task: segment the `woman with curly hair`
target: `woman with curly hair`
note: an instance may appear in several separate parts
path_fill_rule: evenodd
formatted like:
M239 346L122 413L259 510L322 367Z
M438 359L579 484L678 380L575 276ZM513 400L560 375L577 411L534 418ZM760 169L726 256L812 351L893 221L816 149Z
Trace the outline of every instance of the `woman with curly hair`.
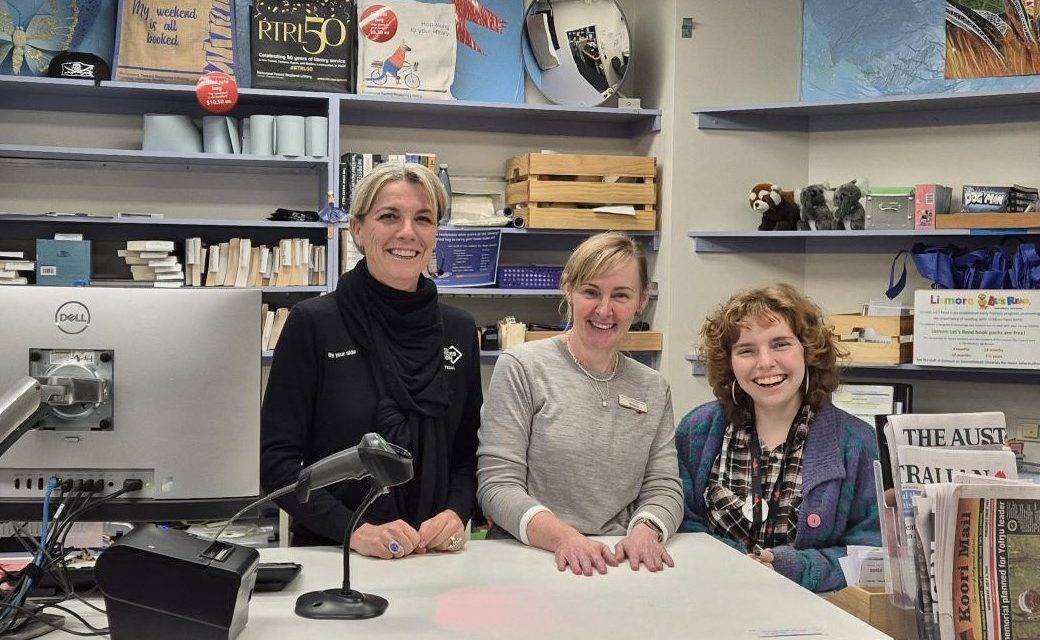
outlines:
M878 511L875 499L873 461L878 458L874 430L863 421L831 405L830 396L839 383L838 362L840 347L819 307L791 285L777 284L737 293L708 316L701 331L700 355L716 400L697 408L683 418L675 435L684 490L684 520L679 531L707 532L812 591L829 591L847 586L837 560L846 554L846 545L881 545Z

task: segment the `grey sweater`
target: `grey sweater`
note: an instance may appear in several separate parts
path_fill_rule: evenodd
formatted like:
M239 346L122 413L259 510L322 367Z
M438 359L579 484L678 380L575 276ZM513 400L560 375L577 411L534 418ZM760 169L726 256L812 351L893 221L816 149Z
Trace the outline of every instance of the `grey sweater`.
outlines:
M616 377L610 382L592 382L576 365L561 337L521 345L506 352L498 359L482 409L478 455L478 500L486 516L520 540L528 542L526 527L531 517L544 508L585 535L624 535L635 515L650 517L667 535L675 532L683 519L682 494L674 437L675 431L669 386L660 373L628 357L621 356ZM622 405L645 403L645 414Z

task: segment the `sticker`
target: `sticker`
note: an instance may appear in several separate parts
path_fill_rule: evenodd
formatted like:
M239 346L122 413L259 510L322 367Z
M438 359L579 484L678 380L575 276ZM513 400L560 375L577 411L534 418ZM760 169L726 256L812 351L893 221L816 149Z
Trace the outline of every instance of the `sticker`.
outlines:
M220 114L228 112L236 106L238 98L238 85L234 78L227 73L219 72L211 72L202 76L196 84L196 94L199 104L209 112Z

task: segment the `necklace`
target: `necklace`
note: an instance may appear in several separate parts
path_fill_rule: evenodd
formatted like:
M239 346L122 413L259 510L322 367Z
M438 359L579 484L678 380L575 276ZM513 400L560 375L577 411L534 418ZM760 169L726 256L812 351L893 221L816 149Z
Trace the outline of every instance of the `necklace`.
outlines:
M602 407L607 407L609 392L605 394L599 385L609 383L616 377L619 367L619 353L615 352L614 357L614 361L611 373L605 378L595 376L585 368L572 351L570 345L569 340L565 340L567 350L577 368L589 379L590 383L597 395L600 399Z

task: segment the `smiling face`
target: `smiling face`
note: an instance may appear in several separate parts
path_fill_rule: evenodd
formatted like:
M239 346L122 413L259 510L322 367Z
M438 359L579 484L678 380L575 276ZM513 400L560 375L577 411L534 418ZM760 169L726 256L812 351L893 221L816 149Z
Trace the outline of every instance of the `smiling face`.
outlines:
M608 351L616 349L620 340L629 329L635 316L646 304L648 294L642 291L638 266L636 259L629 259L601 275L566 291L572 314L572 334L586 353L593 350Z
M365 255L370 274L383 284L403 291L416 291L419 276L428 263L435 244L437 228L436 215L421 185L403 181L395 181L384 184L377 193L367 214L360 220L352 217L351 230L355 242Z
M804 349L786 320L782 318L762 318L751 320L745 325L730 352L731 365L737 384L752 400L756 408L789 409L802 403L802 390L806 369Z

